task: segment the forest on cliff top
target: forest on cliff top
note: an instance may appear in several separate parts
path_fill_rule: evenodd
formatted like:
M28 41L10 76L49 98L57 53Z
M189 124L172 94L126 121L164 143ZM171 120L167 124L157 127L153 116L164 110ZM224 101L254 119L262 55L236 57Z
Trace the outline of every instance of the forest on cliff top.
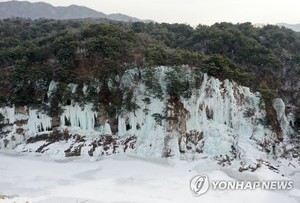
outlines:
M97 82L103 84L99 94L90 88L88 96L78 94L78 100L91 100L102 103L106 106L118 103L123 90L120 88L113 91L108 87L111 82L118 88L118 79L127 69L161 66L181 67L187 65L222 80L227 79L233 80L242 85L248 86L254 91L260 91L266 103L270 105L273 98L278 97L288 98L292 105L298 106L296 99L291 99L291 89L282 87L293 77L296 82L299 75L300 53L300 34L289 29L272 25L256 27L249 23L234 24L228 23L217 23L211 26L199 25L195 28L185 24L147 23L138 22L132 23L123 23L115 22L97 23L86 20L54 20L44 19L34 20L18 18L0 20L0 100L1 104L32 105L38 106L50 102L49 112L52 116L59 114L59 103L63 104L67 102L69 95L66 88L69 83L75 83L80 86ZM59 86L51 101L46 97L49 85L52 80L59 82ZM174 94L180 96L181 88L174 88ZM269 114L275 114L271 107ZM137 75L137 80L141 79Z

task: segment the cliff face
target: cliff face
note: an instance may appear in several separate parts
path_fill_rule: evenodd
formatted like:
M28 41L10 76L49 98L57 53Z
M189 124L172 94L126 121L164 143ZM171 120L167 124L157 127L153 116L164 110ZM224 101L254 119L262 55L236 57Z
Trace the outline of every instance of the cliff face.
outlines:
M282 130L276 132L265 123L266 113L264 105L259 93L254 93L247 88L228 80L221 81L201 73L196 74L188 67L178 79L178 84L168 82L168 77L173 77L172 72L176 69L168 67L159 67L152 70L153 76L150 80L137 80L138 75L146 75L146 69L141 72L137 69L128 70L119 78L121 87L124 91L123 98L130 98L130 104L134 106L133 110L119 109L115 116L108 115L109 109L95 108L93 103L80 104L70 101L69 105L62 106L63 111L59 117L50 117L41 110L24 107L7 106L0 108L0 112L5 118L1 125L0 149L13 149L22 153L33 152L44 153L57 157L88 155L93 156L107 155L117 153L131 153L143 156L174 157L191 160L206 157L214 158L221 164L229 164L234 160L239 160L242 168L257 167L260 160L270 160L279 156L299 161L299 151L296 144L297 136L293 128L295 121L293 114L286 115L285 105L281 99L274 100L273 104ZM181 95L172 94L173 89L182 87L186 80L190 86L185 89ZM78 86L70 83L69 87L72 94L76 94ZM48 97L57 84L53 81L49 87ZM82 92L86 92L87 86L83 86ZM278 141L278 134L282 137L283 141ZM101 85L96 90L101 93Z

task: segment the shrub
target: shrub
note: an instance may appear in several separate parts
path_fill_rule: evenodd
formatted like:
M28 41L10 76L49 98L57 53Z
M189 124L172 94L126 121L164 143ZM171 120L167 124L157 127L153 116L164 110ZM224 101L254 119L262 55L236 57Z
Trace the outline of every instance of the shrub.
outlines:
M176 67L174 69L167 73L166 72L165 80L167 84L167 93L171 96L178 97L183 96L184 98L188 98L190 97L192 93L192 88L190 82L186 76L187 73L183 73L185 72L181 69L182 68Z
M0 123L4 121L5 117L4 118L3 114L0 113Z
M162 126L162 120L166 118L165 117L158 113L154 113L156 114L152 114L152 117L154 117L154 120L157 122L155 123Z
M254 116L255 112L255 110L251 108L247 108L245 112L243 114L245 118L249 118L253 116Z

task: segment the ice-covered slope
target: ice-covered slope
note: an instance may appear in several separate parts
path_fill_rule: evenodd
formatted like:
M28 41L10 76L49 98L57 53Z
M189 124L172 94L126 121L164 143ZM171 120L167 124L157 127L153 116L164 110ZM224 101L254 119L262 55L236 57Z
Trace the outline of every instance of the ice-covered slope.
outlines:
M35 151L46 153L58 157L83 155L98 156L115 153L132 153L142 156L167 157L174 157L191 160L203 157L210 157L217 160L221 164L231 164L232 160L239 159L244 169L256 168L262 160L270 160L284 152L288 143L278 143L276 135L270 128L262 124L266 114L263 101L261 101L260 94L251 92L249 88L241 86L229 80L222 81L202 73L196 72L192 69L184 67L179 73L176 68L164 67L159 67L150 69L144 69L140 74L138 69L128 70L120 79L120 87L124 89L124 99L131 90L130 102L135 104L135 110L129 111L124 108L113 118L109 117L106 113L94 110L92 103L80 105L71 100L71 105L62 107L64 111L59 118L58 127L54 127L54 120L41 111L24 107L1 107L0 112L5 118L0 141L0 148L12 148L23 153ZM293 131L289 124L293 116L286 117L284 110L285 106L281 99L275 99L274 104L282 130L284 140L289 140L289 136ZM188 81L189 87L180 95L170 94L177 85L184 85ZM70 91L75 95L76 84L69 84ZM49 97L56 84L53 80L49 87ZM152 74L152 79L145 77L150 70ZM137 75L141 75L145 79L137 80ZM177 83L172 83L175 76L177 77ZM115 129L113 136L111 127ZM112 119L118 122L111 123ZM86 86L81 90L85 92Z

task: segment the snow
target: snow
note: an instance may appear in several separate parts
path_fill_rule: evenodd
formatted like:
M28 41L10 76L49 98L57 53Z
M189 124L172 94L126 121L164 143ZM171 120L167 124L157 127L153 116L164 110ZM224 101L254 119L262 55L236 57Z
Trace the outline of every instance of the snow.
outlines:
M239 202L250 203L254 202L259 203L279 203L284 202L295 203L299 202L300 198L299 192L300 190L300 174L292 169L287 170L287 177L282 177L280 174L274 173L269 170L262 168L254 173L247 172L243 173L238 172L229 167L221 168L209 159L201 159L196 161L190 162L175 159L151 158L132 156L118 155L103 159L99 158L87 159L68 159L56 161L45 156L40 157L34 156L19 156L6 152L6 154L0 154L0 190L2 195L11 196L12 199L0 200L0 202L10 203L14 202L19 203L43 203L62 202L66 203L81 202L158 202L169 203L190 202L216 202L232 203ZM288 191L279 191L251 190L244 191L222 190L210 190L199 197L195 197L191 192L189 188L189 182L197 174L207 174L210 180L287 180L291 179L295 181L295 189Z

